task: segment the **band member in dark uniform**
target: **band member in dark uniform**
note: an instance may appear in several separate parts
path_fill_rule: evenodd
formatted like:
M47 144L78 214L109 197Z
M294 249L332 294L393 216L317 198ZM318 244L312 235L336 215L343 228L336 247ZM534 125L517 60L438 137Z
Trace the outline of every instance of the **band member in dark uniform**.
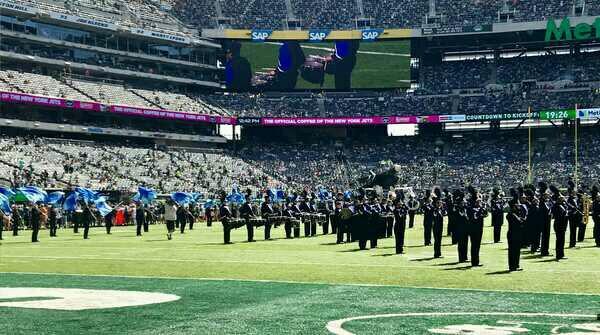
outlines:
M265 240L270 240L271 224L270 217L274 216L275 212L270 202L270 197L267 195L264 196L264 201L261 206L261 215L264 220L266 220L264 228L265 228L264 232Z
M459 263L463 263L468 261L468 245L469 235L468 231L469 227L469 221L466 204L464 200L464 193L458 189L454 194L455 215L455 232L457 240L457 244L458 254Z
M293 208L293 204L289 201L284 207L283 211L282 212L282 216L289 218L289 219L285 221L284 225L285 235L286 235L286 239L291 239L293 238L292 234L292 230L293 226L291 220L296 218L295 217L295 216Z
M541 233L541 241L540 248L541 256L549 256L549 250L550 238L552 222L552 210L553 204L550 198L547 184L543 182L539 182L540 204Z
M364 206L367 206L370 213L367 218L367 221L369 225L368 233L370 238L370 249L377 248L378 242L378 238L385 237L385 227L380 214L380 209L379 204L377 199L374 199L374 203L372 204L368 201L365 202Z
M303 197L304 198L300 198L300 202L299 207L301 213L311 213L312 209L309 205L306 199ZM310 220L303 220L304 230L304 236L307 237L311 236L311 224Z
M114 209L107 214L104 218L104 220L106 232L109 236L111 233L111 229L113 225L113 220L115 216L116 212L116 205Z
M38 237L40 227L41 219L41 212L38 206L39 205L32 202L31 204L30 213L30 219L32 231L32 242L39 242Z
M293 203L290 203L290 211L294 217L295 219L300 220L302 212L300 208L298 203L291 202ZM293 237L295 238L299 238L300 236L300 224L299 224L293 227Z
M432 231L433 219L433 201L430 193L428 191L424 199L423 199L421 207L423 211L423 215L424 237L424 246L431 246Z
M188 218L188 212L184 205L180 205L177 209L177 222L180 229L180 233L183 234L185 233L185 230Z
M473 193L471 195L475 197L472 202L468 212L469 214L469 230L468 232L471 244L471 264L475 267L482 266L479 256L483 233L484 219L487 215L487 211L484 207L479 194Z
M524 221L520 214L520 208L518 199L512 199L510 205L510 211L507 217L508 225L507 239L508 243L508 255L509 271L520 271L520 254L522 242L524 225Z
M358 240L359 250L366 250L367 240L371 239L370 233L371 229L370 224L370 218L371 214L370 207L365 202L364 198L360 198L355 200L354 207L357 215L354 215L351 220L352 237Z
M83 237L84 239L88 239L89 232L90 226L96 219L95 215L92 212L90 207L86 204L84 207L82 215L83 224L84 232Z
M447 228L447 236L451 236L452 238L452 244L456 244L456 239L454 235L454 219L455 215L454 210L454 201L452 195L448 189L444 189L444 204L448 219Z
M332 211L330 201L323 199L325 200L321 201L318 207L318 212L321 214L325 215L325 220L322 224L322 227L323 235L328 235L330 231L329 227L330 225L330 221L334 221L332 219Z
M386 234L385 237L387 238L392 237L394 230L394 223L393 210L389 203L387 199L383 199L380 205L381 210L381 214L385 221L386 230Z
M207 225L207 227L211 227L212 226L213 216L212 207L209 206L205 208L205 214Z
M441 252L441 248L443 232L443 223L445 212L444 205L441 198L437 197L434 201L434 206L432 211L433 225L434 250L434 258L439 258L442 256Z
M246 199L243 205L239 208L240 217L246 221L247 235L247 242L255 242L254 237L254 228L250 219L256 216L250 202L250 192L248 192Z
M196 214L197 209L195 204L191 203L193 204L190 204L187 212L187 216L188 228L189 230L193 230L193 228L195 221L197 213Z
M344 207L344 202L340 200L339 200L335 202L334 216L333 214L332 224L334 228L337 238L335 243L340 244L344 242L344 236L343 238L344 231L342 227L341 212Z
M504 223L504 212L505 202L502 196L499 188L494 188L492 192L492 198L490 202L491 212L491 217L493 229L493 235L494 243L499 243L501 239L501 233L502 227Z
M143 204L139 203L136 207L136 213L135 211L136 221L136 236L142 236L142 228L146 226L147 226L146 219L147 221L146 215L146 211Z
M16 205L12 205L12 230L13 236L18 236L18 234L19 226L23 224L23 219L21 215L21 211Z
M83 217L82 219L83 210L84 209L82 209L84 205L82 201L78 201L75 209L71 216L73 223L73 229L75 234L77 234L79 228L82 223Z
M554 195L555 204L553 208L554 225L554 229L556 236L556 260L566 259L564 255L565 238L569 217L569 213L565 198L556 187L550 186L552 191Z
M2 235L5 225L8 225L10 222L10 216L8 213L4 213L1 208L0 211L0 241L3 240Z
M576 193L575 188L575 184L571 181L569 181L569 189L568 187L569 196L566 203L568 210L569 214L568 218L569 234L569 248L575 248L577 241L577 231L583 224L583 219L582 204L579 198Z
M594 222L594 228L593 233L596 246L600 248L600 189L595 184L592 188L592 218Z
M394 216L394 230L395 244L396 254L404 254L404 241L406 226L406 221L408 212L408 208L404 201L404 196L402 192L402 195L396 200L393 212Z
M58 216L56 205L50 205L49 208L48 218L49 228L49 233L50 237L56 237L57 227L58 223L58 219L57 214Z
M529 216L531 247L531 253L536 253L540 247L540 242L541 234L543 223L543 217L544 213L539 200L537 197L533 197L531 204L529 208Z
M408 228L414 228L415 216L419 207L420 206L419 201L416 200L412 194L409 197L409 199L407 204L408 208L409 226Z
M316 205L316 197L313 196L309 203L310 213L314 214L318 213L318 209ZM316 236L317 230L317 221L311 218L311 229L310 236Z
M225 197L221 197L221 205L219 209L219 216L221 221L223 225L224 240L224 244L231 244L230 237L230 232L231 230L228 224L231 219L233 218L233 214L225 200Z

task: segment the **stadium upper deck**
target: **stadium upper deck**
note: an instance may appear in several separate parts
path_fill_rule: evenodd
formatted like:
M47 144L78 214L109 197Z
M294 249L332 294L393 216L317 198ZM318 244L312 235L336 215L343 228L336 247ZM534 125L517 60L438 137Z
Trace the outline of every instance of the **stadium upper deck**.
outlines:
M351 29L361 25L382 28L419 28L425 25L435 24L442 25L476 25L500 22L517 22L538 21L553 17L589 15L600 15L600 2L593 0L409 0L398 1L382 0L264 0L245 2L237 0L216 0L212 1L178 0L173 3L173 11L190 23L202 28L214 28L222 25L234 28L255 29L280 29L289 27L288 23L302 28Z

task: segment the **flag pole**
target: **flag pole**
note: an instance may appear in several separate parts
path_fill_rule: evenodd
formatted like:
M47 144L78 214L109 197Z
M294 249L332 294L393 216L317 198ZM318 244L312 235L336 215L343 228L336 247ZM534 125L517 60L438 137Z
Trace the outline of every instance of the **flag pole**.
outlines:
M574 132L574 141L575 151L574 156L575 160L574 173L574 181L576 189L578 188L578 119L578 106L576 103L575 108L575 118L574 123L575 121Z
M528 111L528 163L528 184L532 184L532 139L531 118L531 106L529 106Z

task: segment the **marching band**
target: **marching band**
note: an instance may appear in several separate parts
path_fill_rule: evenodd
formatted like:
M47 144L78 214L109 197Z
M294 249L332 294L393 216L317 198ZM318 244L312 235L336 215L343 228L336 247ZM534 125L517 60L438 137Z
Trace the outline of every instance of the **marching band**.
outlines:
M600 248L600 188L595 184L588 193L585 188L577 189L574 183L569 182L566 193L553 186L540 181L537 186L527 185L510 189L510 198L507 202L501 188L495 186L487 196L473 187L461 187L454 190L436 188L426 191L419 201L411 188L401 188L385 193L362 189L355 192L338 193L334 196L324 197L305 191L300 194L292 193L275 202L267 192L259 207L252 199L252 193L249 189L242 204L230 204L222 194L219 211L206 211L208 225L219 218L223 226L223 242L231 245L231 230L246 227L248 242L255 242L254 230L259 227L264 229L264 240L271 240L271 229L284 225L286 239L299 238L303 227L304 237L316 236L319 225L324 235L334 234L337 244L358 242L358 249L377 248L379 239L394 237L396 254L404 253L405 229L414 227L415 215L419 212L423 214L423 242L425 246L433 245L433 259L442 257L442 242L445 220L447 224L447 232L457 249L459 263L469 262L474 267L482 266L479 257L486 217L491 216L494 243L500 243L504 221L508 222L507 240L509 271L520 271L520 249L527 248L543 257L550 256L550 236L552 229L555 234L555 261L565 260L565 244L572 248L585 239L585 230L591 219L594 224L593 235L596 246ZM63 221L63 213L57 208L44 208L39 204L30 204L24 214L32 230L32 242L37 242L41 223L47 218L51 237L55 237L59 222ZM179 206L169 199L162 210L167 227L167 236L170 241L177 223L184 234L187 221L190 230L199 211L185 206ZM135 213L138 236L148 231L148 223L155 220L158 214L140 205ZM4 229L13 229L13 235L17 235L19 225L23 220L19 211L8 214L0 210L0 240ZM88 234L90 223L96 219L89 206L83 206L80 222L84 229L84 239ZM104 217L107 234L110 234L114 212Z

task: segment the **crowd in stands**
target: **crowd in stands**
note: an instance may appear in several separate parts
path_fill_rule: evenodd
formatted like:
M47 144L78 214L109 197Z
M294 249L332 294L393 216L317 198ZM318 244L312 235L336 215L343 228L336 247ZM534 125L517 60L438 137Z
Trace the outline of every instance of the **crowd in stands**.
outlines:
M29 6L37 9L41 11L73 15L102 22L117 24L124 27L130 27L145 28L168 32L168 33L186 35L182 31L183 25L175 16L170 13L174 3L165 1L158 2L147 0L130 0L126 1L110 0L93 1L91 0L67 0L63 1L47 0L7 0L16 4Z
M58 72L54 77L33 72L26 72L10 70L0 70L0 90L15 92L85 101L93 101L108 104L118 104L137 107L156 108L184 112L217 115L224 115L228 113L225 109L209 104L200 96L190 97L177 91L137 89L127 87L120 83L112 83L108 81L88 81L64 77L60 77Z
M212 81L217 80L214 73L210 73L197 68L184 67L180 67L172 65L154 63L149 61L143 62L139 59L133 58L129 59L113 55L103 54L92 52L73 52L73 50L42 46L29 46L25 47L8 41L10 39L4 39L4 42L0 46L0 50L24 55L40 57L46 60L61 60L69 62L72 67L85 64L132 72L136 74L146 74L159 75L177 78L184 78L203 81Z
M434 185L448 186L466 183L487 190L497 185L508 187L527 181L528 143L526 131L491 136L487 134L469 134L459 138L447 137L437 138L420 136L390 139L383 143L357 143L273 144L247 143L239 151L215 150L202 153L170 148L142 147L89 142L54 140L40 137L33 139L20 137L0 138L0 164L9 164L13 169L4 169L0 179L8 179L16 186L34 182L43 186L60 181L69 184L86 186L101 190L121 190L134 191L139 184L149 186L160 192L190 191L214 194L221 190L229 190L233 185L254 190L277 187L292 189L315 189L321 185L331 190L341 190L363 186L364 177L395 167L400 184L421 189L431 189ZM533 144L532 171L533 180L544 180L564 186L574 173L574 146L572 134L565 133L535 136ZM579 156L579 179L588 185L600 179L600 140L591 128L580 135Z
M343 116L420 115L485 114L527 112L530 106L535 110L569 108L574 108L576 104L582 108L600 106L600 91L588 87L578 88L564 88L536 87L528 91L521 90L520 85L499 90L481 90L460 94L430 94L391 92L372 92L371 95L360 94L356 97L352 94L308 94L304 96L284 96L276 97L266 94L235 94L204 96L213 103L231 111L232 115L251 117L339 117ZM319 100L323 100L324 110L320 106Z
M402 1L382 0L338 0L334 1L318 0L288 0L265 0L249 1L231 0L170 0L166 1L136 0L127 1L105 0L100 1L80 0L57 1L51 0L27 0L23 1L11 0L13 2L30 6L46 11L68 14L129 27L149 28L176 34L186 35L190 32L179 19L200 28L214 28L223 22L232 28L255 29L283 29L286 18L293 18L299 20L303 28L349 29L356 28L356 19L361 18L369 19L373 27L390 28L418 27L433 22L444 25L453 26L485 24L510 20L518 22L544 20L550 17L562 17L573 14L600 15L600 4L593 0L519 0L503 1L481 0L406 0Z
M11 168L1 169L3 174L0 179L9 180L13 187L23 186L31 182L45 186L44 179L27 177L33 175L50 175L64 184L84 186L99 190L112 190L135 191L141 184L161 192L187 191L215 194L218 190L229 189L235 182L239 187L255 189L259 186L274 187L280 185L278 181L265 173L258 167L250 165L238 157L215 150L204 152L185 151L172 149L167 151L157 147L137 147L132 145L59 140L40 137L30 138L10 136L0 138L0 164Z
M203 28L217 26L217 16L229 18L228 25L234 28L255 29L281 29L285 27L283 23L285 18L293 18L300 20L302 28L341 29L353 29L357 27L356 19L361 18L369 19L373 27L386 28L419 28L424 24L434 23L449 26L469 26L507 21L520 22L537 21L577 14L592 15L600 15L600 4L594 0L513 0L509 1L475 0L405 0L401 1L385 0L337 0L333 1L321 0L290 0L290 8L286 7L286 0L266 0L247 2L241 2L237 0L221 0L209 1L179 0L174 7L174 12L188 22ZM222 13L217 13L217 1Z

